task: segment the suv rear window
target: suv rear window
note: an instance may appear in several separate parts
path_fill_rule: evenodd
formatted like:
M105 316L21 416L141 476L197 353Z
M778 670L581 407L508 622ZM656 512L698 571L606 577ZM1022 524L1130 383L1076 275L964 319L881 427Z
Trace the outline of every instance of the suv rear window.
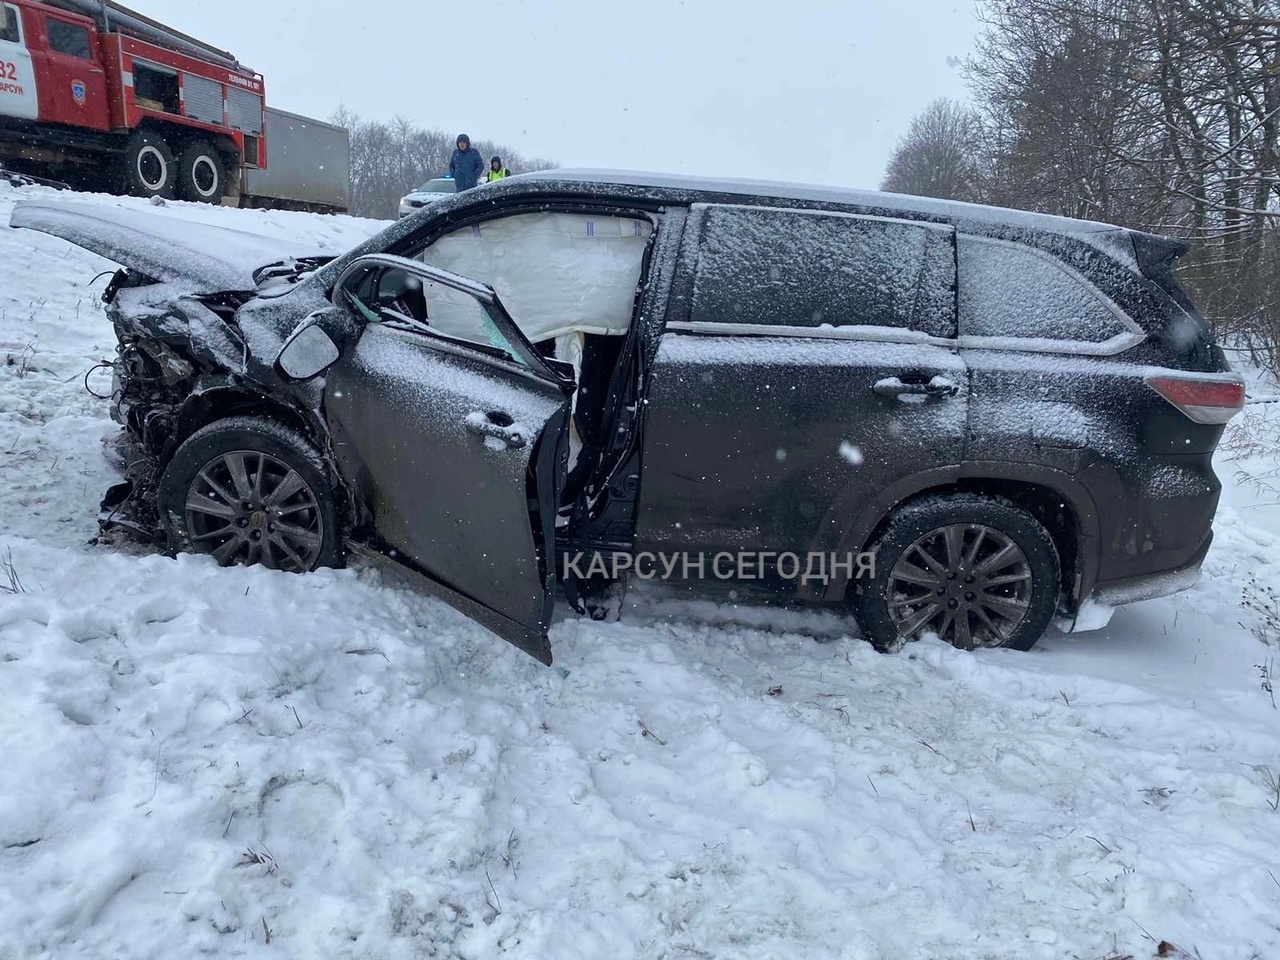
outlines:
M1016 243L965 236L958 237L960 334L965 336L1068 341L1098 344L1135 331L1134 327L1092 285L1067 270L1050 255Z
M707 206L697 262L691 320L695 322L811 328L863 326L906 328L945 338L955 336L955 270L951 228L884 218L741 206Z

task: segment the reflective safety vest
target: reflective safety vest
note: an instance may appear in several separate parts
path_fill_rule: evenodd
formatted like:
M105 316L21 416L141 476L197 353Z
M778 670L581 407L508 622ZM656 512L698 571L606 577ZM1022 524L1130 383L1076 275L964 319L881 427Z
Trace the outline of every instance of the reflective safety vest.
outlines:
M497 171L490 169L488 173L487 182L492 182L503 179L510 175L508 168L504 167Z

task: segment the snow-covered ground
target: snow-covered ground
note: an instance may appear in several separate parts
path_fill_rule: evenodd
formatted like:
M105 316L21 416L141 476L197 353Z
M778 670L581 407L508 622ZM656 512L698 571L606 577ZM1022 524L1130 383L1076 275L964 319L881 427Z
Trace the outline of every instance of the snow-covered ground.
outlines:
M355 569L297 576L94 545L96 502L112 479L100 443L117 429L85 387L85 372L112 353L113 337L96 300L110 265L59 240L0 227L0 957L1144 958L1163 940L1206 960L1280 957L1280 711L1262 684L1277 652L1254 635L1259 618L1241 599L1280 589L1280 495L1232 482L1205 578L1191 593L1122 610L1102 632L1050 637L1032 653L958 652L933 642L882 657L838 619L651 597L634 599L617 625L564 619L552 630L557 666L545 669L447 607ZM349 219L167 205L159 214L222 223L323 244L354 244L378 225ZM1277 444L1260 443L1280 404L1255 408L1225 480L1278 467ZM47 195L0 185L0 225L18 197ZM90 372L87 386L104 395L106 372Z

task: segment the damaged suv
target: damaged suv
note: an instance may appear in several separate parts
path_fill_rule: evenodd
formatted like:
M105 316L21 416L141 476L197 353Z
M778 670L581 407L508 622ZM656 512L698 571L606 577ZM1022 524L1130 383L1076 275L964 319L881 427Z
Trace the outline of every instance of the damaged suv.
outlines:
M252 236L133 213L46 203L20 204L11 224L53 233L122 264L104 296L120 342L112 412L124 426L126 482L108 493L102 521L220 561L300 571L341 563L349 552L412 572L443 598L545 663L552 659L547 636L558 581L580 612L615 598L620 572L752 587L787 602L849 605L869 640L886 648L931 632L959 646L1031 647L1055 616L1073 617L1090 597L1110 605L1172 592L1192 584L1207 550L1220 487L1209 462L1226 422L1243 406L1244 390L1171 272L1182 243L1097 223L870 192L623 174L555 171L517 177L438 201L338 258L311 257Z

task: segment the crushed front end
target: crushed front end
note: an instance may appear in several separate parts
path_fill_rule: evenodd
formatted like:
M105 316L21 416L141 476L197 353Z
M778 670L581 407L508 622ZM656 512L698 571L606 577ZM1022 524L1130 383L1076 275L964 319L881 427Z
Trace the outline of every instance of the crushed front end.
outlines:
M117 337L117 354L112 363L111 417L124 428L107 449L123 480L108 490L101 504L100 537L107 540L123 532L155 543L163 539L156 507L159 478L199 406L199 398L211 390L234 389L243 379L249 360L247 347L235 321L236 310L255 295L248 293L191 296L122 269L115 274L102 297Z

